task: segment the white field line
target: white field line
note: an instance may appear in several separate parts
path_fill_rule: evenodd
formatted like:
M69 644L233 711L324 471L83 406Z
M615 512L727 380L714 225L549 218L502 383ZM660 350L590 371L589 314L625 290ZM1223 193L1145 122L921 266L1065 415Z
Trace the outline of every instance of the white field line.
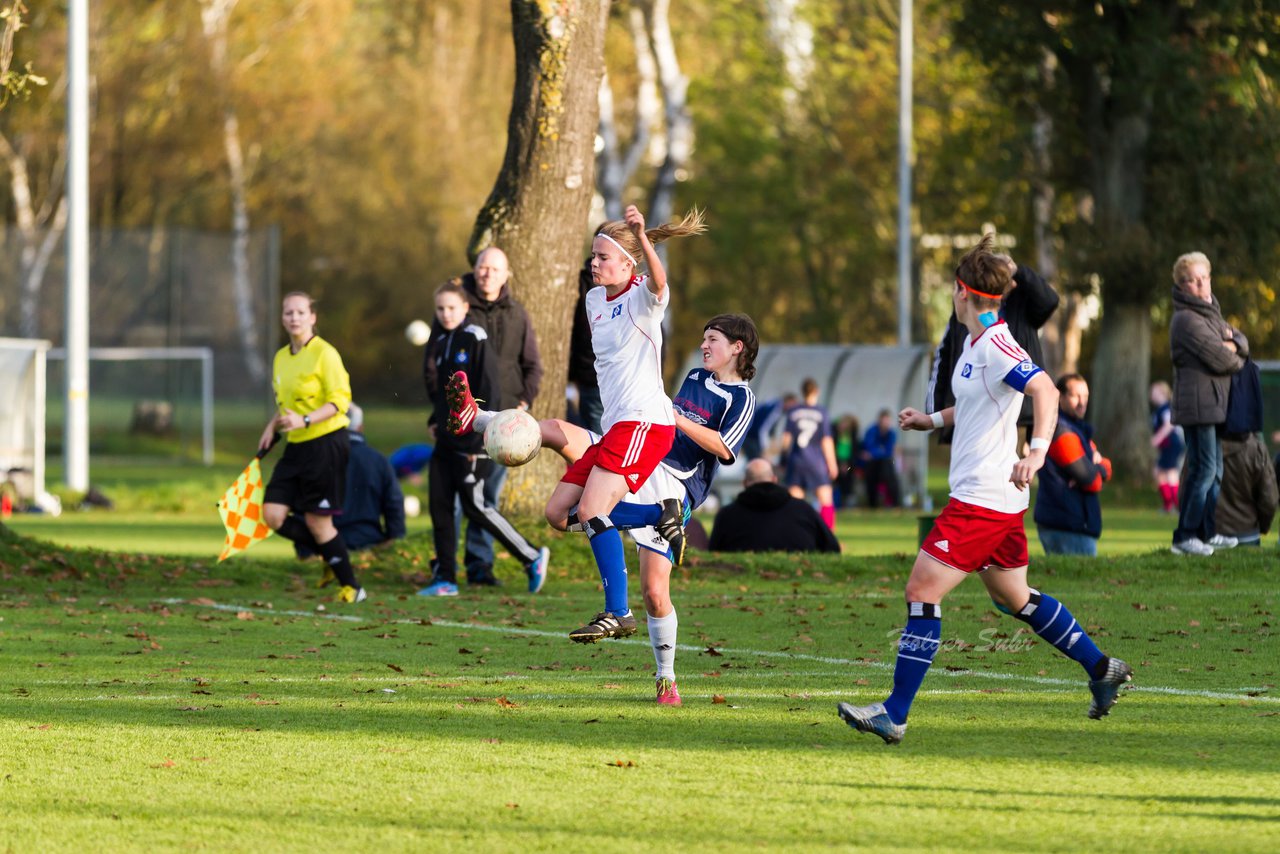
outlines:
M891 671L893 665L887 662L814 655L794 652L717 647L717 651L725 655L815 662L834 665ZM233 612L247 611L257 614L302 617L360 623L369 622L391 624L424 625L423 619L371 620L360 616L296 610L280 610L215 602L193 606ZM954 678L967 677L1080 689L1082 681L999 672L962 669L934 668L931 673ZM1207 691L1163 686L1134 685L1128 690L1177 696L1225 700L1254 701L1265 703L1280 703L1280 696L1251 696L1242 689L1232 692ZM499 634L565 639L565 633L521 628L431 619L426 625ZM648 640L632 639L614 639L610 643L649 647ZM676 649L693 652L704 652L705 646L678 644ZM171 605L192 605L187 600L171 598L157 601Z

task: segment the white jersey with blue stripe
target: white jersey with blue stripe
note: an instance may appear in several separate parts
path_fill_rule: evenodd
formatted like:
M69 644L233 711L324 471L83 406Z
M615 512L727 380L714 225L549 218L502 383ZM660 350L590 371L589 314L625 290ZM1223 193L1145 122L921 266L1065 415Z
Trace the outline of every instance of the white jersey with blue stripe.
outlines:
M679 430L672 448L661 463L684 483L692 507L699 507L709 494L713 479L721 463L733 463L746 437L755 411L755 396L746 382L721 382L707 369L695 369L689 372L673 400L675 409L691 421L717 431L733 456L726 462L703 448Z
M1019 490L1009 481L1012 468L1018 459L1018 432L1017 423L1027 382L1042 371L1014 339L1003 319L974 339L968 335L952 376L952 387L955 397L954 423L949 480L951 496L960 501L1003 513L1022 513L1029 505L1029 490Z

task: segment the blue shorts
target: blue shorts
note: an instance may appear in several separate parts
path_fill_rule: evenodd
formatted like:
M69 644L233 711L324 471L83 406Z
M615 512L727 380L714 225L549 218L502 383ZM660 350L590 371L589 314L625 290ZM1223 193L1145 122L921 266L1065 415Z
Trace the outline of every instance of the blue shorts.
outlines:
M1160 470L1180 469L1184 449L1181 443L1167 442L1164 446L1159 449L1156 464L1156 468Z
M831 486L831 481L828 470L825 464L820 467L802 460L796 460L788 463L784 485L788 487L796 486L808 491L812 491L821 486Z

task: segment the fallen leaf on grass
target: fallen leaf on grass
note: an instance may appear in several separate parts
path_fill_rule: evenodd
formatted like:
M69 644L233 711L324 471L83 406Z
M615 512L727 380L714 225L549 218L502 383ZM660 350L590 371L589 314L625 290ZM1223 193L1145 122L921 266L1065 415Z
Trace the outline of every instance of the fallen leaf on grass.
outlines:
M388 663L387 667L398 673L404 673L403 668L392 663Z
M253 705L259 706L280 705L280 701L264 700L258 700L253 702Z
M200 762L209 761L211 757L192 757L190 761Z
M498 738L494 738L485 738L484 741L491 744L501 744L503 739Z
M722 657L723 653L713 647L715 646L708 645L706 649L704 650L704 654L715 657Z
M592 724L599 723L599 718L594 718L596 719L590 719L582 722L585 724Z
M472 651L464 647L458 649L458 654L473 654Z
M212 695L212 692L207 691L198 689L191 692L192 694L201 695Z
M622 685L615 683L605 683L602 687L606 689L617 690L622 688Z
M203 711L205 707L191 706L181 707L177 710L182 711Z
M612 762L605 763L608 767L638 767L634 761L617 759Z
M154 764L149 767L156 768L169 768L176 767L176 763L171 759L167 759L163 762L158 764Z
M250 621L256 619L255 615L249 611L238 611L236 614L236 619L244 621Z
M518 809L519 805L515 803L506 803L505 806L507 808L514 809Z
M720 694L713 694L711 701L714 704L725 704L726 700L725 696Z
M48 730L52 728L52 725L47 723L41 725L28 727L29 729L42 730Z
M505 695L496 698L496 702L501 708L510 709L518 708L518 704L509 700Z

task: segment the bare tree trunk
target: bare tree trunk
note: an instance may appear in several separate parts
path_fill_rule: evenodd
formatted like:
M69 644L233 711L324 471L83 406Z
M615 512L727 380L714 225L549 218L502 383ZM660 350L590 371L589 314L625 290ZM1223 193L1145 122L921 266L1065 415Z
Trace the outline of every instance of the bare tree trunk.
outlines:
M599 132L604 144L598 158L597 187L603 199L605 215L610 219L621 219L624 211L624 194L648 147L659 117L660 105L657 90L657 69L649 39L648 24L643 11L637 6L631 6L628 19L636 52L637 86L633 136L624 153L620 152L613 96L607 73L602 77L599 93L600 118Z
M598 96L603 67L603 47L609 0L566 0L553 4L529 0L511 0L516 75L504 162L488 200L479 213L468 249L471 259L489 245L501 246L507 253L519 287L516 294L529 313L538 337L545 369L542 388L533 408L536 417L563 417L570 321L578 293L577 283L587 232L594 178L594 140L598 122ZM512 470L504 494L504 508L519 514L539 515L549 493L564 471L556 455L544 453L528 466Z
M259 385L267 379L267 370L254 315L254 304L248 257L250 222L247 198L248 170L246 166L238 128L238 115L230 99L227 56L229 18L239 0L200 0L203 31L210 46L210 65L215 84L221 88L223 105L223 141L227 159L232 206L232 295L235 311L237 332L250 381Z
M1053 215L1056 193L1051 177L1052 161L1051 154L1054 131L1052 116L1044 106L1045 101L1052 97L1057 63L1056 56L1050 51L1044 49L1039 69L1039 82L1046 95L1041 99L1036 99L1032 132L1033 166L1032 188L1033 236L1035 247L1035 268L1045 280L1052 285L1057 277L1057 260L1053 240ZM1046 368L1054 377L1065 372L1066 337L1075 330L1071 299L1063 294L1059 309L1040 331L1041 344Z
M65 229L67 214L66 196L61 191L60 168L56 171L52 186L42 204L37 208L32 194L27 157L16 148L0 133L0 152L6 161L10 175L10 187L20 241L19 335L29 338L39 337L39 311L41 290L50 259Z
M1104 301L1098 348L1094 360L1090 407L1100 446L1130 480L1144 479L1152 458L1146 408L1150 370L1151 311L1154 289L1149 285L1156 266L1149 235L1142 223L1146 146L1150 133L1150 101L1145 102L1090 128L1096 165L1094 183L1099 215L1094 225L1097 250L1091 259L1102 278Z
M665 142L665 156L656 176L647 216L655 223L664 223L672 218L676 185L691 158L694 138L693 122L687 106L688 78L681 72L669 23L669 0L653 0L644 4L643 10L653 56L656 61L664 106ZM665 245L659 243L658 252L665 264L666 260Z

